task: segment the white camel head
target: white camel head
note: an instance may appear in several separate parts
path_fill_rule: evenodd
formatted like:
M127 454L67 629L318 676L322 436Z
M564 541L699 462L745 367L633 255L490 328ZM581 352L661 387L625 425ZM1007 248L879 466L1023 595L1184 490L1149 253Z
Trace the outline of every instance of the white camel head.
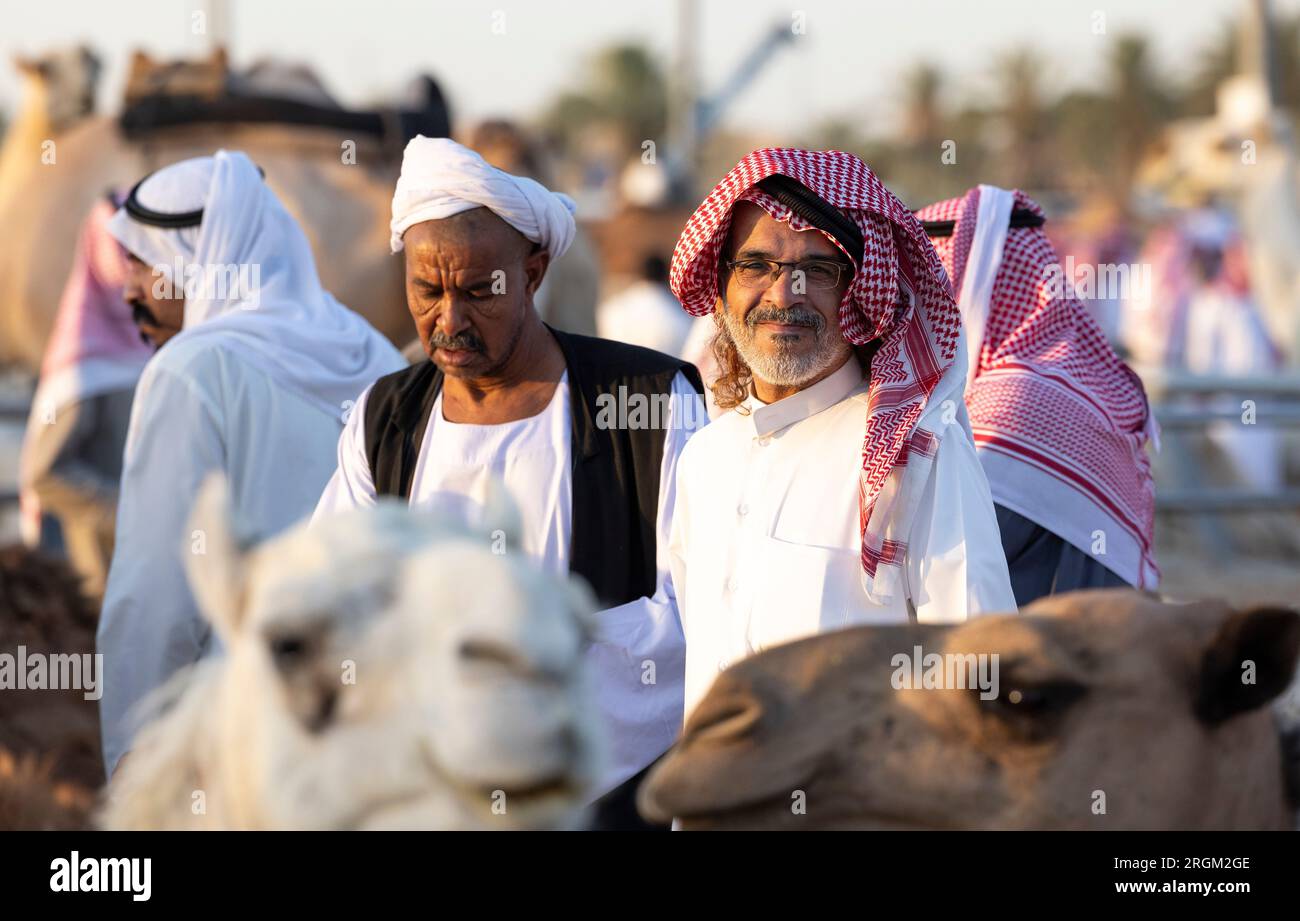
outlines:
M110 787L104 823L111 827L516 829L577 826L602 757L582 663L593 600L580 584L548 575L514 551L517 515L498 498L482 532L456 529L401 504L386 504L302 525L252 550L242 550L230 527L222 481L207 483L194 512L194 533L204 552L189 557L189 574L198 600L227 653L199 666L165 696L171 704L142 734Z

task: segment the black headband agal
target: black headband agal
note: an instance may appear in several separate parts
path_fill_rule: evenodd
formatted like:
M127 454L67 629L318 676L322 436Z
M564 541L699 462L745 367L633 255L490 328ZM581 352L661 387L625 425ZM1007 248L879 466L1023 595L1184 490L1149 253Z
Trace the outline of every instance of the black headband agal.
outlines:
M137 182L130 190L122 207L132 219L138 223L170 229L177 229L201 225L204 212L202 208L188 212L170 213L157 212L144 206L138 199L137 194L140 187L155 174L150 173ZM259 174L264 180L266 172L258 165Z
M861 229L843 211L826 201L806 186L792 178L781 174L775 174L758 181L757 187L819 229L830 234L836 239L856 264L861 262L864 251L864 239Z
M1009 229L1042 227L1045 223L1045 217L1026 209L1016 209L1011 212L1009 223ZM951 236L955 229L956 222L952 219L942 221L920 221L921 225L929 237L942 237Z

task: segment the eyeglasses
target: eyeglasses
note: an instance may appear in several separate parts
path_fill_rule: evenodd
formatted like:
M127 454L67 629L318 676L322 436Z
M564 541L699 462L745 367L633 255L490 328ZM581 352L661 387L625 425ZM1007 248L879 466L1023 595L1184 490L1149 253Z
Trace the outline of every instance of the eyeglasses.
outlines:
M744 288L765 288L778 281L784 268L790 267L793 272L800 272L808 288L816 290L827 290L837 288L845 271L852 273L853 267L841 261L819 259L794 262L787 262L759 259L730 260L724 263Z

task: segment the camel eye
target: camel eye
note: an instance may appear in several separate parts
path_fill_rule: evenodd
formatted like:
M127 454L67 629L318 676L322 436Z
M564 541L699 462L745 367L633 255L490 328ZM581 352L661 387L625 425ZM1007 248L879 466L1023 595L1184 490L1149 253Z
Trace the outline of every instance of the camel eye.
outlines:
M287 672L300 668L310 661L319 641L319 637L303 632L286 632L267 636L267 645L272 660L278 671Z
M323 732L334 722L338 709L340 694L338 673L323 667L329 636L328 631L306 626L280 625L277 630L265 636L266 647L282 687L289 710L307 731L314 734Z
M270 646L272 657L279 663L290 663L300 660L305 656L308 644L304 638L292 636L278 637L272 640Z
M1033 684L1013 681L1005 681L998 696L983 703L1006 715L1018 718L1041 718L1061 713L1081 698L1086 692L1086 687L1073 681L1062 681Z

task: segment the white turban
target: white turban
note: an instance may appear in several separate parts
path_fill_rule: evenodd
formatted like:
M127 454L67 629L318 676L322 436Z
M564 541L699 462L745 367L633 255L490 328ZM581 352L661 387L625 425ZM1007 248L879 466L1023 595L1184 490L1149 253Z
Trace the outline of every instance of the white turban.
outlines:
M532 179L512 175L490 165L477 153L449 139L417 136L405 147L402 168L393 199L390 243L393 254L403 250L402 235L413 224L446 218L477 207L487 207L531 241L540 244L554 261L563 255L573 241L576 230L573 214L577 206L569 196L552 192Z

